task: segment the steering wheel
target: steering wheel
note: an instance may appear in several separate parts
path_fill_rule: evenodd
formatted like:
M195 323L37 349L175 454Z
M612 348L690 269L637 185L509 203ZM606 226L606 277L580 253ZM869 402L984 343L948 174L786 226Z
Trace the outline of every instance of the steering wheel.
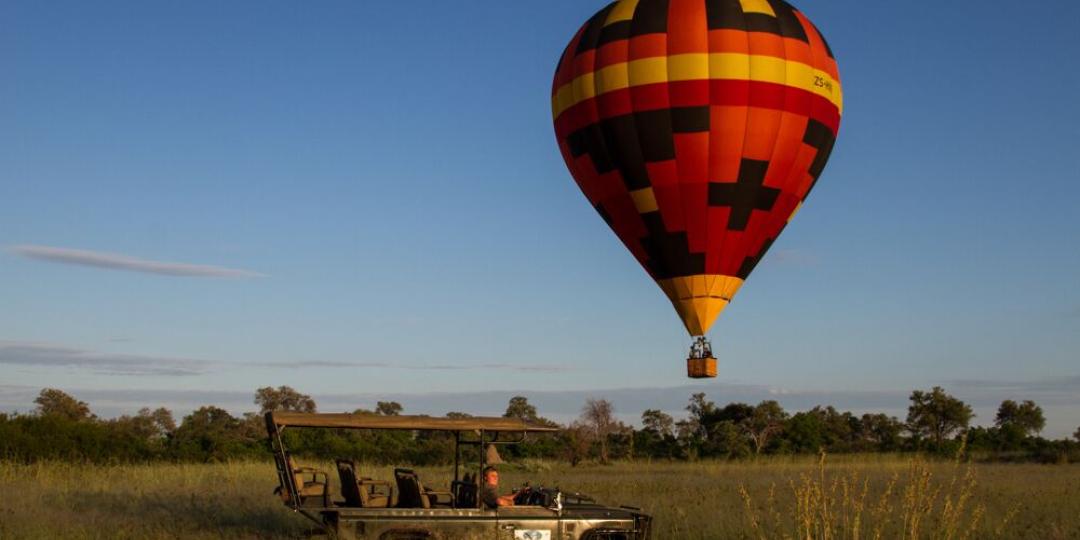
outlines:
M516 491L513 499L515 505L529 505L533 504L532 499L534 498L533 487L526 485Z

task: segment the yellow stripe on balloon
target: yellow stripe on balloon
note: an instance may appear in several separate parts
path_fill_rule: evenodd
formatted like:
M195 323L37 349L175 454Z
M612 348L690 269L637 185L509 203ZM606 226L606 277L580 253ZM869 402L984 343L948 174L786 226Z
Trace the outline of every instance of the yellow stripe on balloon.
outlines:
M668 81L668 57L663 56L640 59L628 62L629 70L629 82L630 86L636 86L659 83Z
M673 55L668 57L668 73L669 81L685 81L710 79L710 68L711 62L708 53L692 53L688 54Z
M619 63L601 69L596 71L596 77L597 93L602 94L628 87L632 84L629 75L630 63Z
M828 100L843 113L843 97L840 83L824 71L803 63L765 55L751 55L735 53L690 53L686 54L641 59L611 65L594 72L583 74L558 89L552 99L553 116L557 118L563 112L576 104L599 95L631 87L665 82L699 80L745 80L778 84L811 92Z
M587 100L595 96L597 89L595 83L595 72L590 72L578 77L571 82L572 87L571 98L575 103Z
M615 23L632 19L639 0L621 0L613 7L605 21L604 26L607 26Z

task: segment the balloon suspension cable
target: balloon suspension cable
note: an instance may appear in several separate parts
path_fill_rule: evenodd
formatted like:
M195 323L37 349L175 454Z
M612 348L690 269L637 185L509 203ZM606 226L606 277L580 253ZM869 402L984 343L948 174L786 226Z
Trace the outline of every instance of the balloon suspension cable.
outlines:
M713 354L711 348L711 343L703 336L697 336L693 344L691 345L689 357L691 359L699 359L712 358Z

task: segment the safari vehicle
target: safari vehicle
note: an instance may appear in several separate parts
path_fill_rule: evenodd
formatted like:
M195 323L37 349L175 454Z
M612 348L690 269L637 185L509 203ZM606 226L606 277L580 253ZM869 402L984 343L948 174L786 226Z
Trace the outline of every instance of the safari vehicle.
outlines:
M531 433L552 432L556 429L507 418L449 418L279 412L267 413L265 417L280 484L276 491L288 507L312 520L331 537L361 540L481 539L490 540L648 540L651 518L634 507L605 507L584 494L565 492L556 487L523 487L515 492L515 505L486 509L480 499L479 473L497 454L494 446L519 443ZM294 428L438 431L453 433L455 462L453 480L448 490L436 490L424 485L416 472L405 468L395 469L393 482L362 477L355 463L347 459L337 459L337 487L332 486L330 474L318 469L298 466L284 445L282 432ZM465 452L476 457L476 469L463 462L463 449L473 446L476 451ZM462 476L462 468L473 470Z

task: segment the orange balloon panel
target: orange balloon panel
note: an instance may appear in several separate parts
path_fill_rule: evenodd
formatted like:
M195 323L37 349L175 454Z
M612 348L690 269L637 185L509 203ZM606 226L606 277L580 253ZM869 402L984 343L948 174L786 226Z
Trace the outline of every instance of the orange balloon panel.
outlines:
M782 0L620 0L605 7L584 24L565 50L555 73L552 96L555 131L564 160L586 197L671 300L691 335L704 335L807 196L822 171L833 146L842 113L842 94L836 62L823 37L804 15Z

